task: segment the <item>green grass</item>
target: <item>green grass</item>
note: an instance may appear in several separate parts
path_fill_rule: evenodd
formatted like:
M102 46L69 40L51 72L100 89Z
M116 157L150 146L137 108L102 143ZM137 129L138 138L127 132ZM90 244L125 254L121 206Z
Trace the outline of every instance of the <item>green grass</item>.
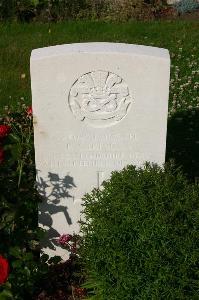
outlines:
M167 134L167 152L166 159L174 159L179 166L180 164L187 175L191 178L199 177L199 96L198 92L199 88L199 22L195 21L189 22L182 21L146 22L110 23L86 21L69 22L54 24L0 24L0 112L5 105L16 105L23 97L27 105L31 105L31 97L29 65L31 50L35 48L44 47L59 44L79 42L91 42L95 41L118 42L131 43L161 47L169 49L171 57L171 76L169 106L168 133ZM25 74L25 78L21 78L21 74Z
M171 87L170 107L171 111L177 109L186 107L188 105L196 105L196 88L194 91L194 85L197 80L192 74L191 84L187 87L183 87L183 100L187 103L183 103L179 98L173 107L172 102L173 94L179 94L178 87L181 82L185 83L190 75L192 71L196 70L199 64L198 60L196 43L199 39L199 22L133 22L118 24L114 23L110 24L101 22L80 21L78 22L68 22L56 24L0 24L0 110L4 106L10 104L14 104L23 97L26 103L31 104L31 96L29 66L29 62L31 50L35 48L44 47L59 44L79 42L90 42L97 41L118 42L131 43L168 48L172 57L172 64L179 67L182 81L173 82L174 88ZM191 70L189 65L192 62L198 63ZM182 48L182 55L179 59L179 48ZM174 74L174 70L172 67L172 78L175 79ZM25 78L21 78L21 74L25 74ZM187 95L189 99L185 99ZM190 96L195 99L190 99ZM191 59L189 62L187 58Z

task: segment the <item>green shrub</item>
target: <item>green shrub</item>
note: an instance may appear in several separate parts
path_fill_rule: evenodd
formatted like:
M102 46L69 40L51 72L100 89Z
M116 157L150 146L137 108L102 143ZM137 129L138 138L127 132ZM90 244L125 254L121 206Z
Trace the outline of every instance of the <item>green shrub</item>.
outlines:
M11 0L0 0L0 20L14 20L30 22L29 21L37 20L45 22L52 21L58 21L72 19L96 19L124 21L131 19L151 19L155 17L155 15L162 7L167 2L164 0L148 0L150 1L142 0L17 0L19 1Z
M36 12L35 9L38 3L38 1L34 0L21 0L17 1L13 0L0 0L0 20L11 20L28 21L32 19L35 15Z
M147 299L198 299L199 283L199 251L198 227L199 223L199 186L188 182L183 176L179 169L175 169L172 165L165 165L164 169L155 165L146 164L144 168L138 169L133 166L128 166L120 172L113 172L111 179L103 183L103 190L94 189L91 193L86 195L83 202L85 221L80 223L83 240L80 251L85 260L85 264L88 274L87 288L91 288L90 295L96 295L90 299L108 300L123 299L127 300L138 299L142 300Z
M6 107L3 115L0 119L0 222L0 300L6 300L13 299L18 300L35 299L33 300L65 299L66 295L71 294L71 286L74 286L74 292L85 293L84 289L79 288L79 284L83 281L83 277L80 259L76 256L76 251L78 247L78 236L74 235L70 237L70 243L64 244L65 248L70 254L70 260L60 263L61 258L57 256L49 258L47 254L40 255L40 249L39 240L46 233L42 229L38 227L38 203L42 200L36 189L35 180L35 172L33 138L33 127L32 108L22 104L22 100L14 107ZM59 240L62 247L64 240L62 235ZM82 273L79 275L74 273L76 272Z
M175 6L178 13L183 14L187 12L191 12L195 10L199 7L199 2L198 4L197 0L179 0L181 1L177 2Z
M34 153L33 142L32 117L30 108L24 105L16 108L15 110L7 109L4 116L0 120L1 127L0 142L1 159L0 164L0 200L1 204L0 209L0 254L4 256L8 259L10 267L9 284L12 292L16 299L24 299L32 294L35 287L35 282L40 275L38 271L42 269L39 259L38 242L40 231L38 227L38 204L40 199L34 185L35 179ZM5 134L2 130L6 126L11 129ZM0 292L5 288L0 285Z

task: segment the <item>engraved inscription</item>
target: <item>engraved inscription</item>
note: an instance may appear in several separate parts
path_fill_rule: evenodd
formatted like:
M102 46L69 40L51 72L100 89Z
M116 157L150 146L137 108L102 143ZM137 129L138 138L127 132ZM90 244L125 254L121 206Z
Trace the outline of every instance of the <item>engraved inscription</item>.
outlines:
M100 127L115 124L119 121L125 117L129 109L131 102L131 98L128 86L121 77L111 72L98 70L87 73L83 75L73 84L69 93L69 106L72 112L76 118L82 121L85 121L91 125L95 125Z
M101 135L85 133L85 131L81 131L77 134L68 134L61 140L62 144L58 142L55 144L62 146L62 153L58 156L56 152L50 152L46 149L45 157L41 156L39 160L42 165L46 167L48 166L52 169L55 168L56 170L61 169L90 168L98 168L97 172L104 172L104 169L114 170L119 169L128 164L133 163L138 163L143 160L146 154L136 150L137 136L135 132L115 133ZM99 173L99 183L102 179L102 173ZM51 136L51 140L56 140L56 136Z

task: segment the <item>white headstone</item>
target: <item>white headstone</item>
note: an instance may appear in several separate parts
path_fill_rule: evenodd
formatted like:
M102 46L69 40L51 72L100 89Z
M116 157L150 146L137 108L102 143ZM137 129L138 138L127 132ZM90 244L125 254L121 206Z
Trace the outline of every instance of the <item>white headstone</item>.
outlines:
M33 50L31 57L31 74L32 96L34 119L35 156L37 172L38 189L45 199L40 206L40 222L48 231L48 238L44 245L49 255L59 254L64 257L65 251L57 248L55 239L60 234L78 232L79 226L77 222L80 218L81 198L86 192L90 192L93 187L99 187L103 180L108 179L112 170L120 170L128 164L133 164L140 166L146 161L154 162L161 165L165 159L167 118L169 87L170 61L168 50L159 48L127 44L111 43L85 43L80 44L69 44Z

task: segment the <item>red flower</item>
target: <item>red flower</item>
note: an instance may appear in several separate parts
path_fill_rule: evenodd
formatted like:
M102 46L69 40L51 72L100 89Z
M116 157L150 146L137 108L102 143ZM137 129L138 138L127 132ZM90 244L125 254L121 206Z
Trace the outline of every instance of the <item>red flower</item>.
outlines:
M75 287L74 289L74 293L76 296L81 298L86 296L87 292L86 294L86 289L85 288Z
M2 124L1 126L0 124L0 138L2 138L6 137L9 133L11 129L12 128L8 125L6 125Z
M9 265L7 260L1 256L0 257L0 284L2 284L6 282L8 278L9 270Z
M72 236L73 235L68 234L65 234L61 235L58 239L58 243L62 245L63 246L65 246L70 240L71 242Z
M32 116L33 112L31 105L30 107L28 107L26 111L28 116Z
M4 151L2 147L0 149L0 165L4 160Z

